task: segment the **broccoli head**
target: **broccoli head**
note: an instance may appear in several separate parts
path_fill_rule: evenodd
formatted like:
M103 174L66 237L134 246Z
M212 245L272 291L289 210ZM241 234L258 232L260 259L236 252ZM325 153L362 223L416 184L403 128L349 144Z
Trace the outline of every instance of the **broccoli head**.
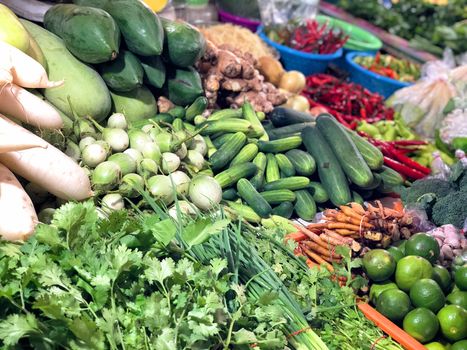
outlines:
M412 186L400 192L402 201L406 204L413 204L418 203L422 205L425 209L429 209L430 204L434 203L437 200L455 191L455 189L450 182L445 180L433 178L423 179L415 181Z
M432 209L432 221L438 226L447 224L451 224L455 226L460 229L463 227L464 223L467 218L467 191L460 191L458 192L453 192L444 197L437 200Z

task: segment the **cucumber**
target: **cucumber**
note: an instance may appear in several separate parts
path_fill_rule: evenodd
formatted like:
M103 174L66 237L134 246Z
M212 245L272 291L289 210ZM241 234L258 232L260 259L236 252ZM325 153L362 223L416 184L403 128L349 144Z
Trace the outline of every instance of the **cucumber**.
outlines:
M373 174L373 182L364 187L357 187L360 189L369 190L373 190L377 188L381 185L382 181L382 179L380 175L376 173Z
M63 41L57 36L43 28L26 20L20 20L30 34L36 41L43 53L46 59L48 68L48 78L52 81L57 81L64 80L66 83L58 87L43 90L44 97L57 108L69 117L80 117L91 116L98 122L102 121L109 115L111 108L111 100L108 88L103 80L97 72L74 57L66 48Z
M352 201L357 203L361 205L365 204L364 203L364 200L362 196L357 192L356 191L352 191Z
M316 203L324 203L328 201L329 197L326 191L320 182L310 182L309 186L309 190L313 197Z
M186 106L194 102L198 97L203 95L204 93L200 76L198 72L193 68L185 68L185 69L171 67L167 69L168 74L166 82L167 90L167 96L175 105Z
M296 195L292 191L284 189L280 189L282 190L275 190L260 192L260 194L269 204L274 205L281 204L279 203L286 202L294 202L296 198Z
M228 207L232 208L234 212L237 217L240 217L249 222L254 223L260 223L261 221L261 217L250 207L249 206L234 202L230 201L226 201Z
M294 167L297 174L303 176L311 176L315 172L316 168L316 163L314 158L308 153L301 150L296 149L288 151L284 154L290 161Z
M63 39L68 50L79 59L84 62L92 64L97 64L110 61L116 58L119 52L120 40L120 31L115 21L110 14L103 10L98 8L78 6L73 4L58 4L51 7L44 15L44 27L49 31L57 35Z
M284 138L284 137L295 136L300 135L302 130L307 126L313 126L316 124L311 122L306 122L308 123L302 123L294 124L277 128L272 128L272 129L267 131L267 132L269 136L270 140L274 140Z
M172 130L176 132L182 131L183 132L185 128L184 127L184 123L182 119L183 118L175 118L172 123Z
M299 112L289 108L281 107L276 107L269 115L269 119L271 120L275 127L280 127L289 125L294 124L309 122L313 122L314 119L309 113Z
M238 199L238 194L235 188L230 188L223 191L222 199L224 200L228 200L233 201Z
M280 179L280 175L279 168L277 162L277 161L274 155L270 153L266 154L267 159L267 163L265 173L265 177L266 183L269 183Z
M226 119L233 118L242 118L242 110L240 109L236 109L230 108L232 109L224 109L216 111L209 116L208 120L211 121Z
M171 115L175 118L183 119L185 116L185 108L184 108L180 106L174 106L174 107L170 109L167 113Z
M228 141L229 138L235 134L236 133L225 133L218 137L213 139L213 144L216 148L220 148L224 143Z
M347 130L352 140L364 159L367 164L371 170L376 170L381 169L384 163L383 153L375 146L362 137L361 138L358 134L351 130Z
M281 179L273 182L267 183L263 186L263 191L278 190L282 189L295 190L304 189L308 187L310 181L307 177L297 176Z
M377 173L381 179L382 183L379 185L378 190L383 193L389 193L393 192L399 186L403 185L404 180L400 174L394 170L388 167L383 165L381 169Z
M231 162L230 166L243 163L250 162L255 158L258 153L258 146L255 144L250 143L244 146Z
M153 117L157 114L157 110L155 97L152 94L144 85L128 92L111 92L112 99L115 113L123 113L128 121L132 122Z
M238 132L228 138L228 140L209 158L211 167L214 171L219 170L223 168L233 159L246 143L246 136L242 132Z
M251 123L243 119L235 118L231 118L224 120L217 120L213 121L209 120L206 122L207 128L203 129L201 134L206 135L210 135L215 134L219 132L225 133L226 132L239 132L248 133L252 128Z
M281 177L287 177L294 176L295 174L295 169L293 165L289 159L283 154L280 153L275 155L277 163L279 167L281 173Z
M294 209L298 217L304 220L309 221L313 220L316 214L317 210L316 204L311 194L306 190L299 190L295 192L296 196L296 200Z
M358 186L363 187L367 186L373 182L373 174L371 170L368 166L363 157L343 126L332 116L327 114L321 114L317 119L316 123L319 130L327 141L339 162L344 172L351 181Z
M302 143L301 136L292 136L288 137L271 141L259 141L258 144L260 151L267 153L281 153L299 147Z
M252 131L249 136L254 137L258 137L263 141L268 141L269 139L267 133L266 133L264 128L257 116L254 109L251 104L247 101L245 101L242 106L242 111L244 119L250 122L252 126Z
M141 64L144 71L144 83L152 86L156 88L162 88L165 82L166 78L166 69L164 64L160 56L139 56Z
M283 202L277 206L273 208L272 213L273 215L277 215L288 219L292 216L294 210L294 206L292 202Z
M143 56L148 56L159 55L162 53L164 40L164 30L157 14L147 7L141 1L127 0L110 0L106 1L100 0L74 0L74 3L84 6L97 7L101 8L108 12L116 21L123 37L124 37L127 48L134 53Z
M108 87L117 92L127 92L140 87L143 83L143 79L144 73L143 68L138 58L132 53L126 50L122 50L116 59L110 62L103 63L99 67L100 74L106 83Z
M200 96L188 107L187 107L185 115L186 120L191 121L193 121L196 116L202 114L206 109L208 105L208 101L206 97L202 96Z
M256 173L257 167L254 163L242 163L244 164L239 164L229 168L220 173L219 173L214 177L218 182L222 188L225 188L233 185L237 183L239 179L244 178L250 178Z
M189 67L194 65L201 57L204 53L206 45L206 40L199 30L198 30L185 21L173 21L168 19L162 18L162 24L165 34L165 45L164 54L172 64L181 67Z
M253 162L257 167L256 174L252 177L250 181L255 188L258 189L262 188L264 180L264 176L267 163L267 158L265 154L261 152L260 151L254 159L253 158Z
M351 195L347 179L337 159L324 138L316 127L306 127L302 132L302 137L306 148L316 161L320 180L327 193L329 196L332 203L337 206L346 204L352 200Z
M257 214L263 218L267 217L272 213L272 208L268 202L260 195L250 182L246 179L243 178L238 181L237 186L237 191L239 195Z

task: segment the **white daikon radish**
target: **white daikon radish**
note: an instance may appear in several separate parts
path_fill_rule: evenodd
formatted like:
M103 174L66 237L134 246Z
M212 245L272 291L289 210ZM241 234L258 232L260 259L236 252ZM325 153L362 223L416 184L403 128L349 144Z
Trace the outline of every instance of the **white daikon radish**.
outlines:
M46 148L33 148L21 151L2 153L0 155L0 162L15 173L36 184L60 198L68 200L82 200L92 196L92 192L90 182L86 172L76 163L62 152L48 143ZM0 116L0 131L11 122ZM30 134L40 140L40 138L32 134Z
M14 84L6 84L2 87L0 87L0 113L12 116L22 121L42 129L58 129L63 127L63 122L61 117L57 110L48 103L22 88Z
M15 151L23 150L36 147L47 148L48 143L10 120L0 114L0 117L3 118L1 122L0 135L0 153L10 152Z
M12 172L4 165L0 164L0 235L3 239L10 240L23 240L30 236L33 232L38 220L34 207L31 200Z
M29 88L50 88L59 86L63 84L63 81L56 82L52 82L48 80L47 74L43 66L38 62L20 50L4 42L0 42L0 50L2 58L0 61L0 70L6 70L10 72L14 83L22 87Z

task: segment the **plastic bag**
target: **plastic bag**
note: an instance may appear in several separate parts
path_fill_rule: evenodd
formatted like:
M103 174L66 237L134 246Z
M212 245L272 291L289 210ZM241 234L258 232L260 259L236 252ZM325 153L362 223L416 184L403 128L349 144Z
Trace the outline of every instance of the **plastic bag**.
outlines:
M288 24L292 20L301 23L308 19L311 19L315 17L318 11L319 0L258 0L259 8L262 22L265 27Z
M412 216L413 222L412 224L414 228L414 232L427 232L436 228L436 225L429 221L428 216L425 210L419 206L415 205L408 205L405 209L405 213Z

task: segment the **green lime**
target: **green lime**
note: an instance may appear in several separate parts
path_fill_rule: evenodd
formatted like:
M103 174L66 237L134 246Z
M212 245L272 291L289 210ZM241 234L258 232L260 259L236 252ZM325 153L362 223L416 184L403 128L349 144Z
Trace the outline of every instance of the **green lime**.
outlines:
M398 289L388 289L380 294L377 300L376 309L382 314L391 320L396 322L402 320L409 311L411 307L410 299L408 295L404 292Z
M386 290L391 289L398 289L397 285L392 282L388 281L378 284L373 284L370 289L370 294L369 292L370 299L375 305L380 294Z
M424 308L416 308L408 313L405 317L403 321L403 329L414 338L422 343L426 343L433 339L436 335L439 329L439 324L438 320L436 316L431 310Z
M410 289L410 298L414 306L420 308L426 308L434 312L439 311L445 304L445 297L442 290L438 284L434 280L425 278L415 282Z
M463 339L465 340L461 340L453 344L452 345L450 350L467 350L467 339Z
M405 246L405 252L407 256L412 255L420 256L425 258L432 263L436 262L438 258L440 253L440 249L438 244L435 238L425 233L418 233L410 237Z
M400 249L404 254L405 256L405 246L407 242L407 240L399 240L401 241L394 242L393 245L394 246Z
M444 293L448 293L451 289L452 287L452 283L451 276L448 270L444 267L440 265L434 265L433 268L433 272L432 279L436 281L439 285L443 291Z
M401 259L404 257L404 252L398 247L392 246L387 249L387 250L393 257L395 259L396 263Z
M463 291L457 290L459 291L454 291L449 294L446 298L447 303L450 304L457 305L467 310L467 291Z
M396 267L396 263L392 255L385 250L381 249L374 249L365 254L363 258L363 266L369 278L374 281L378 282L386 280L390 278L394 272Z
M451 341L458 341L463 339L467 337L467 311L461 307L457 305L447 305L440 310L437 315L440 323L442 333L445 338Z
M425 278L431 278L433 273L433 269L429 261L422 257L416 256L406 256L400 260L397 264L395 276L395 281L399 288L403 290L408 292L414 283L419 280Z
M457 270L454 277L456 286L461 290L463 291L467 291L467 264L463 266L457 269Z
M424 344L424 347L429 350L446 350L446 346L445 348L444 345L438 342L432 342L428 344Z

